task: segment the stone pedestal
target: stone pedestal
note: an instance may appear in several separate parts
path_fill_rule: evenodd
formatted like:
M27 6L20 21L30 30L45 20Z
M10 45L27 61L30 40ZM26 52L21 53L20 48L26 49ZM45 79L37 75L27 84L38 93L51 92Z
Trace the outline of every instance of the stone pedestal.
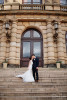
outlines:
M57 68L60 68L60 63L56 63Z
M3 68L7 68L7 63L3 63Z

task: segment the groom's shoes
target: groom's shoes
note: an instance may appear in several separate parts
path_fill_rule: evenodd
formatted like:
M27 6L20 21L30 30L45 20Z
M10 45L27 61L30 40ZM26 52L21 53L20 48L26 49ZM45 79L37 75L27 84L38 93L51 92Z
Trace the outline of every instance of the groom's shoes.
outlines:
M38 82L38 80L35 80L35 82Z

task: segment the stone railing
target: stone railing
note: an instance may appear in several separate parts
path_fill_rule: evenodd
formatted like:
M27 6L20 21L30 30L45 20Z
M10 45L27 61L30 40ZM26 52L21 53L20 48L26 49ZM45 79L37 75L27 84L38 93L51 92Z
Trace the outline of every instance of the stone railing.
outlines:
M8 5L9 4L5 5L0 5L0 10L45 10L45 5L41 4L12 4Z
M20 4L19 9L24 10L45 10L45 5L40 4L36 5L35 4L33 5L34 4L31 4L27 5L21 5Z
M21 4L15 3L17 4L10 4L0 5L0 10L44 10L42 11L47 10L53 10L51 11L56 10L67 11L67 6L59 5L55 5L57 4L53 5L41 4Z
M61 10L63 11L67 11L67 6L61 6Z

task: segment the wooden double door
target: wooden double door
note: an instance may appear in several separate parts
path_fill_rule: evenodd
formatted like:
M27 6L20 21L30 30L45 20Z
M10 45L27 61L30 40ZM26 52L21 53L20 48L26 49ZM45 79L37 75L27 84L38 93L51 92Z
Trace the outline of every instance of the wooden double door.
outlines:
M20 66L23 67L27 67L28 66L29 58L32 54L36 54L34 55L37 56L39 59L39 66L41 66L42 68L43 64L43 45L42 36L40 32L34 29L30 29L26 30L23 34L21 38L21 49L20 62Z

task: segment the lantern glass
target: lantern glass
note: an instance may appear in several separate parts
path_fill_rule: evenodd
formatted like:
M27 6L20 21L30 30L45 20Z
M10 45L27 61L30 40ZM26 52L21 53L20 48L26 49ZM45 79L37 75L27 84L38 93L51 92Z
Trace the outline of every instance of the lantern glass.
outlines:
M9 29L9 23L6 23L5 25L5 29Z
M56 21L54 24L54 28L57 29L58 29L58 23Z

